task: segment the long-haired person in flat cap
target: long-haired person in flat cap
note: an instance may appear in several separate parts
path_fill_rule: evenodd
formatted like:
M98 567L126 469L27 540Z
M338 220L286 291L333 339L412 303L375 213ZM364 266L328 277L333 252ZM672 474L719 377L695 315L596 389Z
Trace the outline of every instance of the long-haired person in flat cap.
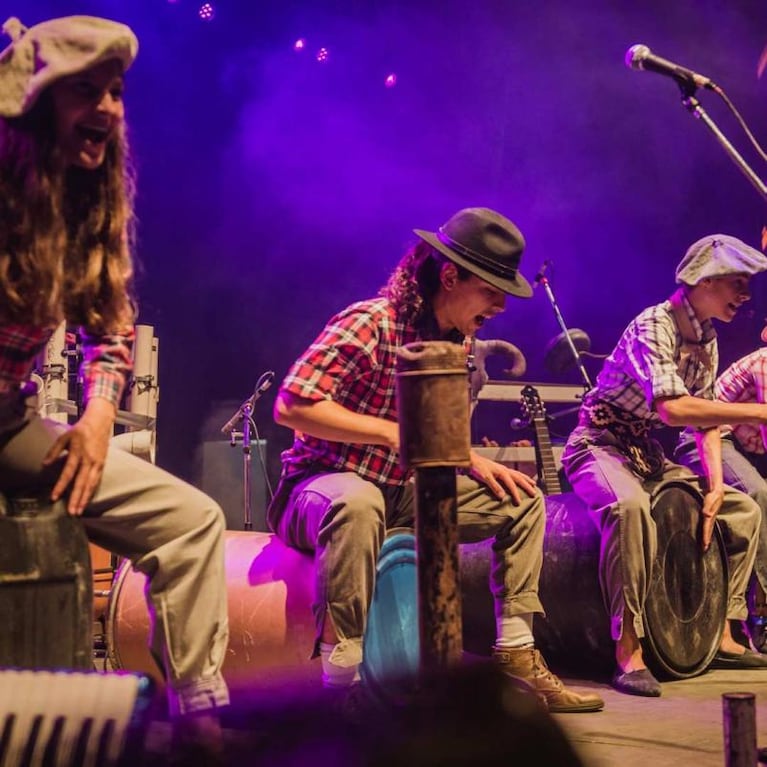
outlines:
M149 578L148 599L153 616L152 651L167 675L169 707L181 733L213 738L220 734L215 709L228 703L228 690L220 672L228 637L223 552L223 513L210 498L153 465L109 445L117 408L131 365L135 313L131 293L134 190L124 122L123 77L137 53L137 39L127 26L100 18L78 16L49 20L27 29L15 18L2 27L12 41L0 54L0 492L46 492L54 501L63 497L69 514L81 515L88 537L129 560ZM84 411L72 428L41 419L25 399L24 384L53 331L63 320L80 326L83 352Z
M461 344L505 308L507 295L529 297L533 291L518 269L525 240L510 220L484 207L460 210L436 233L416 229L420 241L405 254L378 297L353 304L334 316L288 372L275 403L275 420L296 430L294 445L283 453L283 473L267 516L272 529L291 546L315 553L317 647L326 688L349 688L359 680L363 636L374 586L376 562L388 528L414 525L413 485L398 464L399 435L395 397L395 364L398 347L420 340L447 340ZM496 603L497 641L492 654L509 674L527 681L551 711L595 711L604 707L600 696L567 689L548 669L533 643L533 615L542 612L538 591L544 529L544 499L528 476L472 453L470 473L457 477L458 526L461 540L494 539L491 589Z
M691 245L675 271L678 288L668 300L645 310L629 323L581 406L579 424L567 440L562 463L574 490L585 502L602 538L599 575L616 645L616 669L612 685L623 693L653 697L661 695L661 686L646 666L639 638L644 636L643 614L657 546L655 526L651 516L650 494L662 481L672 479L696 481L694 473L666 459L661 444L651 436L653 428L664 424L690 429L706 481L702 513L702 545L710 546L716 520L723 527L729 574L726 618L717 660L724 665L767 669L767 658L744 647L733 639L731 621L742 621L747 613L745 590L754 561L761 512L753 499L723 483L720 425L736 423L767 424L767 405L716 402L713 389L718 363L717 336L711 320L730 322L750 296L750 277L767 269L767 257L734 237L718 234L705 237Z

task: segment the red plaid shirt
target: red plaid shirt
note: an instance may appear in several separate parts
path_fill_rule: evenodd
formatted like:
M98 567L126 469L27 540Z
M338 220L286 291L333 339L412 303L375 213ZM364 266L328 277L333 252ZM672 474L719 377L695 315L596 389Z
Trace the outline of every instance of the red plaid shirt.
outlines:
M89 334L81 328L81 344L83 356L82 371L84 388L83 395L84 403L94 397L105 398L117 406L122 395L127 377L132 369L132 349L135 331L131 328L120 334L104 335ZM37 355L44 349L55 329L19 324L0 325L0 381L20 385L28 379L35 365Z
M281 386L281 391L312 401L332 400L358 413L375 416L393 421L397 420L395 393L397 351L401 346L419 340L427 340L426 333L398 319L388 299L382 297L354 303L333 317L306 351L293 365ZM352 471L373 482L394 485L405 483L407 476L398 465L398 454L385 446L340 443L297 433L293 446L281 454L285 473L290 476L313 466L340 471Z
M725 370L717 380L715 389L718 399L728 402L755 402L763 404L767 401L767 349L761 348L738 360ZM737 424L731 428L741 445L746 451L761 454L765 453L765 438L767 438L767 429L756 424Z

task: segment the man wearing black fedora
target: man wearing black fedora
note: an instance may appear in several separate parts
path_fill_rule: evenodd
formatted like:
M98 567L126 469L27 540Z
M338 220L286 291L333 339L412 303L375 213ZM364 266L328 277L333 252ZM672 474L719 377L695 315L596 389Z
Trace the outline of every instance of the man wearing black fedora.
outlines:
M314 609L317 628L316 654L322 657L323 683L327 688L349 688L359 680L363 635L374 586L377 557L388 529L414 525L413 485L398 463L399 434L395 398L395 366L397 349L411 342L436 339L463 343L504 308L507 294L526 299L533 291L518 269L525 242L518 228L504 216L486 208L466 208L453 215L437 232L414 230L420 240L405 253L378 297L354 303L334 316L288 372L275 403L275 420L296 430L294 445L282 454L283 475L267 516L272 529L290 546L315 552L316 590ZM461 540L494 539L491 587L495 602L497 640L492 654L508 673L525 681L552 712L600 710L604 705L600 696L570 691L549 670L533 644L533 615L542 612L538 591L544 529L544 501L529 476L472 453L470 470L457 478L458 523Z

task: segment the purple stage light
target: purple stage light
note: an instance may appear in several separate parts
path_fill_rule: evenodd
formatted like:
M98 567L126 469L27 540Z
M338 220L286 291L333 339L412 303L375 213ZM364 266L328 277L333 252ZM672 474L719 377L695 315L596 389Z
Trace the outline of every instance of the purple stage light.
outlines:
M318 50L316 56L316 60L321 63L326 63L329 59L330 53L328 49L323 47Z
M394 87L397 82L397 76L395 73L391 73L385 78L384 83L385 87L390 88Z
M204 21L212 21L215 17L215 9L212 3L205 3L200 6L198 13L200 19Z
M299 52L304 50L306 46L306 38L298 38L293 45L294 51Z

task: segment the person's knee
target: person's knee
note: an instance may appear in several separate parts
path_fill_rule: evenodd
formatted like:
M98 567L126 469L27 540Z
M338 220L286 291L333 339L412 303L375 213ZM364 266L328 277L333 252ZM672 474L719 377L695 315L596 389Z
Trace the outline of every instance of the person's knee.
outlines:
M767 520L767 482L762 482L750 490L749 494L759 507L761 515Z
M631 523L638 522L642 522L650 519L650 502L649 497L639 494L635 494L624 497L609 505L606 510L607 514L610 516L623 519Z
M204 513L209 522L211 530L217 534L222 534L226 528L226 520L225 515L221 507L216 502L211 500L211 502L205 509Z
M745 496L742 500L742 513L749 521L755 537L765 514L765 507L756 499L751 496ZM765 503L767 503L767 494L765 497Z
M537 487L529 510L532 519L534 519L542 524L545 522L546 508L545 498L542 492Z
M182 503L184 524L190 530L196 530L203 531L207 534L216 537L222 536L226 527L226 521L224 513L219 504L210 497L200 491L196 491L187 495Z
M336 536L341 530L345 536L354 538L358 542L381 539L385 530L385 506L382 494L376 488L374 493L369 491L359 493L349 494L331 505L320 526L320 540Z

